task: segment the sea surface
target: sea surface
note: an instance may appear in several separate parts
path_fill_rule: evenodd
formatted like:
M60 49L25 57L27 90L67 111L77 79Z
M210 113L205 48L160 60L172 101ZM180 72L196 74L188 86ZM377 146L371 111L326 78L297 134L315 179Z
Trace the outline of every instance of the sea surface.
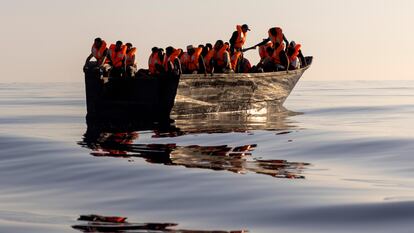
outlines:
M89 224L76 219L81 215L92 214L127 217L130 223L174 223L165 229L142 229L128 232L231 232L357 232L371 233L388 232L414 232L414 81L363 81L323 82L307 81L305 76L298 84L285 104L288 112L259 115L212 114L206 117L178 116L175 126L167 128L136 129L126 127L119 129L96 127L85 123L86 112L83 83L0 83L0 233L30 233L82 232L72 227Z

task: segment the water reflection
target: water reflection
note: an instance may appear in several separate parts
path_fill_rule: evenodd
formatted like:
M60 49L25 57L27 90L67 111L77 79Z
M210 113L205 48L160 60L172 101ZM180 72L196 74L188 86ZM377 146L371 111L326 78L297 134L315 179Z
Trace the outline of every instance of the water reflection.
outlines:
M117 233L122 232L126 233L141 232L147 232L170 233L245 233L249 232L245 230L229 231L223 231L217 230L211 231L195 230L175 229L179 225L176 223L131 223L126 221L126 217L111 216L91 215L81 215L78 219L78 221L85 221L86 223L74 225L71 227L82 232L108 232Z
M252 154L258 145L254 144L241 145L233 147L226 145L204 146L200 145L180 146L175 143L165 144L140 144L135 142L139 140L139 131L127 131L126 128L115 129L112 124L109 128L97 127L88 123L88 129L84 136L84 140L78 143L92 150L91 155L98 157L105 157L124 158L133 161L133 158L143 158L147 163L163 164L169 166L183 166L187 168L192 168L207 169L221 171L227 171L240 174L253 173L266 175L278 178L304 179L303 171L310 164L303 162L293 162L281 159L262 159ZM267 120L260 123L257 121L247 121L243 116L227 115L228 119L221 116L213 118L206 116L191 117L185 116L177 119L176 125L160 126L152 126L152 138L169 137L176 137L188 134L213 133L246 132L256 129L278 130L277 134L285 134L291 132L287 130L294 128L286 122L287 114L284 115L279 115L271 121Z

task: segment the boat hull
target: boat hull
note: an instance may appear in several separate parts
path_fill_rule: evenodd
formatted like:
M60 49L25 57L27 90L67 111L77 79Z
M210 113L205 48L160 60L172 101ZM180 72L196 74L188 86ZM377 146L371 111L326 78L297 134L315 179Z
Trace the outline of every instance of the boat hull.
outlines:
M182 75L181 77L173 110L173 114L181 115L182 114L190 114L220 112L244 111L253 110L257 111L264 110L270 107L275 108L281 108L284 102L291 92L303 74L309 67L309 66L297 70L262 73L242 73L205 75L200 74L194 75Z

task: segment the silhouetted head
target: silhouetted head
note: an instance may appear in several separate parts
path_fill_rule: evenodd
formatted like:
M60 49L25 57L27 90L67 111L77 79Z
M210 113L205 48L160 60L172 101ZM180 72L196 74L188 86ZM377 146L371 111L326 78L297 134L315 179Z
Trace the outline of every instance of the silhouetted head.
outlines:
M117 41L116 44L116 50L120 50L122 45L123 45L123 42L121 41Z
M194 54L195 50L193 46L194 45L188 45L186 49L187 49L187 53L190 55Z
M94 45L96 45L96 47L100 47L102 44L102 39L98 37L99 38L95 38L94 41Z
M214 46L214 49L217 50L221 49L222 48L224 44L222 40L217 40Z
M251 31L250 30L247 24L243 24L241 27L242 30L245 34L247 31Z
M166 48L166 55L169 56L174 52L174 48L171 46L170 46Z
M127 50L130 50L132 48L132 44L128 42L128 43L125 44L127 48Z
M155 53L159 51L159 48L158 47L154 47L151 49L152 53Z
M273 36L277 36L277 32L276 28L271 28L270 30L269 28L269 33Z
M204 49L205 46L202 44L201 44L197 46L199 47L197 48L200 48Z

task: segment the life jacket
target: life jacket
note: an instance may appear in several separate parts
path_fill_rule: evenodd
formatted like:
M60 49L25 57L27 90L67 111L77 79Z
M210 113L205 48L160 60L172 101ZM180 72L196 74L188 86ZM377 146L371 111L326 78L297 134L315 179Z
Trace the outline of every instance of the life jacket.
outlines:
M182 67L185 67L182 69L186 68L184 69L188 69L188 64L190 63L191 57L187 52L184 52L180 59L180 60Z
M107 45L106 42L102 40L102 43L100 48L97 48L94 42L93 46L92 44L91 52L94 57L98 62L98 63L102 62L102 59L104 59L104 53L106 49Z
M212 70L212 68L210 64L211 60L214 56L215 55L215 51L216 50L213 49L209 50L207 54L204 58L204 61L206 66L207 72L211 72Z
M267 51L266 51L268 47L272 47L273 45L273 44L270 40L267 44L259 46L259 55L261 59L263 59L267 57L268 57L268 55Z
M227 50L229 46L227 44L223 44L222 48L219 49L219 51L216 51L214 57L215 62L216 60L217 65L222 66L224 66L225 63L224 56L228 55L228 51ZM213 50L215 51L214 48Z
M135 63L135 58L136 48L134 47L132 47L129 52L126 53L126 65L129 66L134 65Z
M112 63L113 67L118 68L122 66L122 62L124 58L126 55L126 51L127 47L124 45L122 45L120 50L115 52L116 46L115 44L111 44L109 51L110 56L113 64Z
M273 54L272 59L275 62L273 63L280 64L281 64L280 55L279 57L280 52L284 50L285 47L283 42L278 48L276 48Z
M294 50L293 54L289 56L290 63L291 62L292 62L297 59L297 58L299 54L300 48L301 50L301 46L300 44L296 44L294 48Z
M202 50L202 48L195 48L195 52L191 55L189 61L187 65L187 69L190 71L197 71L199 68L199 61L198 63Z
M270 39L273 44L280 43L278 44L282 44L283 40L283 33L281 28L279 27L275 27L277 33L276 36L272 35L270 32L270 31L272 28L268 30L268 34Z
M231 57L231 70L232 68L235 72L236 71L237 65L237 64L242 53L239 51L236 52L235 51Z
M149 67L149 72L150 74L154 74L159 73L157 69L156 68L156 64L157 64L161 65L162 63L160 57L159 59L159 55L158 52L155 52L150 55L148 63Z
M246 33L242 31L242 27L239 25L236 26L236 27L238 34L238 36L234 45L235 48L237 49L241 49L243 46L246 40Z
M169 72L168 68L168 64L170 64L172 68L175 68L174 61L181 53L182 51L182 49L175 49L169 57L168 58L165 54L163 64L165 71Z

